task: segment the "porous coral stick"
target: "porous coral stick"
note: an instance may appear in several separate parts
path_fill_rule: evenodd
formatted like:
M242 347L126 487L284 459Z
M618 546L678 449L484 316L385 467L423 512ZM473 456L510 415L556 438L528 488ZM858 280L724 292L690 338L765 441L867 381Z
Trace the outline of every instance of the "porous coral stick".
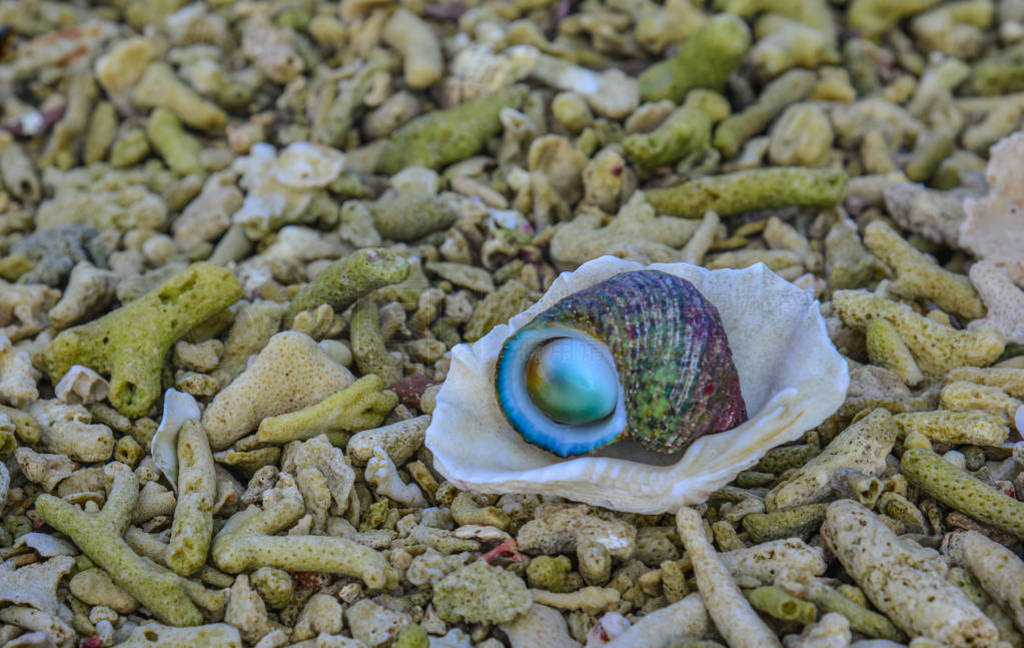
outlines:
M927 298L933 301L944 311L957 314L968 320L985 316L985 308L978 294L967 278L960 274L946 270L904 240L892 227L881 221L874 221L865 228L863 237L865 245L896 272L896 280L892 285L893 293L910 299Z
M408 260L391 251L381 248L367 248L353 253L332 263L322 271L292 299L285 321L285 328L289 327L299 312L314 309L323 304L329 304L339 313L360 298L378 288L403 281L408 275L410 266Z
M915 447L905 451L900 461L900 471L907 479L933 498L974 518L1009 532L1020 538L1024 538L1024 503L1006 495L949 462L928 448Z
M190 266L154 290L97 320L64 331L49 344L43 354L46 369L54 385L76 363L112 376L108 399L121 413L133 418L145 415L162 390L160 380L166 354L174 343L192 328L233 303L242 296L241 286L232 273L218 266L207 263L198 263Z
M216 488L215 464L206 434L196 420L186 420L182 426L177 438L178 476L178 494L167 557L168 566L177 573L184 576L193 573L205 563L213 529L213 511Z
M720 14L705 23L697 32L683 43L675 57L650 66L638 78L642 101L655 101L666 98L679 103L690 89L701 87L721 91L729 75L740 63L750 44L750 31L742 19L730 14Z
M759 648L782 647L774 632L770 630L749 605L727 569L705 535L703 519L696 510L683 506L677 514L677 527L679 535L692 561L698 588L711 617L729 645L738 648Z
M1009 549L976 531L955 534L950 541L952 558L965 565L978 580L986 592L991 596L1011 615L1016 626L1024 631L1024 562Z
M734 156L749 138L759 133L790 104L800 101L811 93L817 82L817 76L809 70L797 69L785 73L767 85L755 103L749 106L741 112L725 119L715 130L713 141L714 145L727 158Z
M838 290L833 295L833 303L840 317L846 325L859 330L864 330L870 321L877 318L885 318L891 322L913 355L923 373L930 377L939 377L952 368L964 366L987 366L996 360L1002 353L1005 347L1002 335L994 329L987 328L976 331L962 331L946 326L916 313L908 306L862 290Z
M187 595L179 577L148 559L138 555L127 545L122 536L130 521L138 498L138 478L125 464L113 463L104 470L113 477L113 484L103 509L96 513L86 513L70 503L48 494L40 494L35 502L36 511L47 524L70 537L87 556L106 571L114 580L162 621L175 626L197 625L203 621L202 615Z
M315 571L348 575L362 579L369 588L382 588L394 582L395 576L384 555L368 547L342 537L305 535L279 536L272 535L291 525L305 513L303 498L292 480L283 475L276 488L265 495L263 510L253 506L232 516L214 539L211 555L216 566L229 573L236 573L262 566L276 567L290 571Z
M847 177L844 172L830 169L810 169L799 167L779 167L777 168L748 170L696 179L673 187L651 189L646 192L647 201L660 213L689 218L700 218L710 209L723 217L751 211L787 206L828 207L837 204L845 198Z
M851 500L837 500L829 506L821 532L826 544L868 598L898 626L912 636L923 635L948 645L964 648L969 646L994 645L998 635L995 626L961 591L945 579L946 563L933 551L902 541L880 518L864 507Z
M471 156L483 147L484 143L501 131L500 110L505 107L518 108L528 91L524 85L513 85L445 110L436 110L411 120L393 133L378 160L377 170L383 173L394 174L408 166L422 166L437 169Z
M791 472L765 496L765 504L770 511L811 503L825 499L831 493L830 480L833 473L840 468L852 468L869 474L880 474L886 466L885 458L892 448L897 436L897 427L891 415L884 409L878 408L842 432L818 455L803 466Z

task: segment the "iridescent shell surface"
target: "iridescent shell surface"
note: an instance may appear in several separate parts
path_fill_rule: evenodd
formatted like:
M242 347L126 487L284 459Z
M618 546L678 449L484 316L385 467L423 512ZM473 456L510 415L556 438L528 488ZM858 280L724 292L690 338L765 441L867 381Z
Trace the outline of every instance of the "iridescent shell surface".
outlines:
M527 441L563 457L587 453L627 435L647 450L670 453L680 451L702 435L730 429L746 420L746 410L728 340L717 310L687 280L659 271L644 270L619 274L566 297L514 333L504 343L496 365L495 383L498 402L507 419ZM543 383L538 365L552 374L567 374L566 380ZM573 396L579 394L579 407L574 409ZM615 382L606 379L610 372Z
M642 513L674 512L681 506L700 502L743 470L750 468L771 448L796 439L831 415L844 400L849 379L846 363L829 340L819 306L810 294L778 276L761 264L740 270L710 270L683 263L643 265L608 256L589 261L574 271L561 274L536 304L471 344L461 344L452 349L450 370L437 398L425 442L434 457L434 468L459 488L488 493L530 493L562 497L622 511ZM718 311L730 345L749 419L729 430L701 436L679 454L652 453L629 439L603 447L587 455L563 458L527 442L506 419L495 396L495 367L505 340L564 298L619 274L644 269L656 270L687 279Z

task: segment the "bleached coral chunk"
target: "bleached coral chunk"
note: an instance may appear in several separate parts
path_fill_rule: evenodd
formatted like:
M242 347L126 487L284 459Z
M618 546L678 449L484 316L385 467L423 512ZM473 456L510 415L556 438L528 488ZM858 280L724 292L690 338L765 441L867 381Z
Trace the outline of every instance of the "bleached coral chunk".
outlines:
M1020 131L1000 141L990 149L990 157L986 172L990 190L987 196L977 199L965 200L966 219L961 223L959 233L960 246L981 258L1000 266L1017 285L1024 287L1024 257L1021 252L1024 248L1024 166L1020 162L1024 157L1024 131Z
M49 324L44 313L55 304L60 293L44 285L12 285L0 279L0 336L6 336L11 342L36 334Z
M987 308L986 318L973 320L968 327L971 331L987 327L993 327L1000 331L1008 342L1024 344L1024 292L1016 286L1008 275L995 263L985 259L971 266L969 273L970 280L977 290Z
M58 611L57 587L61 579L74 565L75 560L69 556L57 556L45 562L27 565L16 570L4 568L0 568L0 601L28 605L45 612L54 613Z
M79 365L73 365L57 384L55 388L55 392L58 398L67 403L74 404L91 403L101 401L106 398L109 391L109 382L90 368Z
M286 224L298 222L313 196L312 190L323 187L337 177L345 160L342 154L327 148L296 141L278 155L273 146L266 143L253 144L248 156L238 158L231 169L241 174L240 184L246 189L246 196L241 207L233 214L232 221L242 226L248 236L256 239Z
M37 386L37 381L40 375L38 371L32 367L30 355L26 351L14 349L9 338L0 334L0 399L13 405L19 407L39 397Z
M365 472L367 482L376 486L378 492L404 505L420 507L425 506L426 502L418 485L414 483L405 484L401 479L394 463L383 448L378 446L374 451L374 455L367 464Z

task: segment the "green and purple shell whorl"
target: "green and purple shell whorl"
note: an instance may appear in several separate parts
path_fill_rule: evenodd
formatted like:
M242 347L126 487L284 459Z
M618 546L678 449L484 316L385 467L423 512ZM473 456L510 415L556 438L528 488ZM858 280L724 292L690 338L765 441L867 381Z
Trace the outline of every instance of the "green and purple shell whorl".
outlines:
M717 311L687 280L655 270L623 273L564 298L506 339L497 361L495 382L498 402L508 421L527 441L563 457L583 454L628 436L647 449L667 453L682 451L701 435L727 430L746 420L746 409L726 334Z

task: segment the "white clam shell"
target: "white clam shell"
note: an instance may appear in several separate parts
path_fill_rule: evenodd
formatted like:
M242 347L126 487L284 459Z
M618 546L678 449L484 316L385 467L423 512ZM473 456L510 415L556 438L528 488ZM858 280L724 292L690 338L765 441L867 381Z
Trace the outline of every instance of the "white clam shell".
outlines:
M453 348L450 371L439 393L425 442L433 454L436 470L460 488L489 493L531 493L558 496L616 510L643 513L673 512L683 505L696 504L758 461L770 448L793 441L834 412L843 403L849 381L846 363L829 340L817 303L810 294L774 274L761 263L742 270L710 270L684 263L641 264L607 256L587 262L574 271L561 274L538 302L471 345L461 344ZM718 310L729 339L750 419L731 430L699 438L671 465L652 465L627 458L642 456L615 446L603 455L562 459L525 442L505 419L495 398L493 382L495 362L505 338L565 296L593 285L618 273L646 268L688 279Z

